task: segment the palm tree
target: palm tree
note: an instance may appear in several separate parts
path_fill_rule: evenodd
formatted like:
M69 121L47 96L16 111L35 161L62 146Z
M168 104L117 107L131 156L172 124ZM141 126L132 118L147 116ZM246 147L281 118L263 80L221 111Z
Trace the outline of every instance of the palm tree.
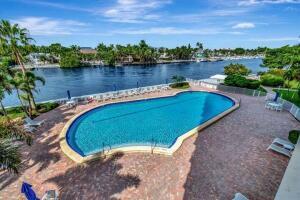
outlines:
M2 102L5 96L5 92L8 92L6 93L11 94L12 90L9 80L10 74L11 73L8 67L3 63L0 64L0 102L2 111L5 117L6 116L7 118L7 113Z
M199 42L197 42L196 45L198 48L198 49L202 51L203 49L203 44Z
M286 81L287 79L288 92L289 90L289 83L290 81L293 77L293 71L290 69L285 71L283 76Z
M1 85L0 87L0 102L1 108L3 115L7 117L7 113L4 106L2 102L5 96L5 91L3 87Z
M29 35L28 30L24 28L20 28L18 24L15 24L11 25L9 21L5 20L1 20L0 25L0 48L5 52L11 55L15 60L21 67L23 74L25 74L25 69L23 60L24 60L21 53L21 49L29 45L30 41L34 40L33 39L29 37Z
M21 162L21 155L19 151L18 152L18 147L14 145L8 140L0 140L0 170L7 170L10 172L18 173L18 170L20 166Z
M297 80L298 82L297 88L299 89L300 81L300 69L297 69L293 71L293 78Z
M17 96L20 102L20 104L22 107L27 116L29 116L30 115L27 109L22 100L20 91L19 87L20 89L22 82L23 84L23 76L20 72L16 72L18 73L15 73L13 77L10 81L10 83L13 87L15 90L17 94Z
M43 84L44 86L45 82L44 78L37 76L33 73L28 71L24 73L26 74L25 75L18 73L16 73L15 78L15 82L17 82L20 90L24 92L24 94L20 96L23 100L27 101L29 106L29 111L31 117L33 113L37 111L36 106L36 104L33 93L34 92L38 93L38 91L36 89L36 82L39 82Z
M10 172L18 173L19 169L21 165L21 155L18 148L14 143L16 141L25 141L27 145L31 145L32 143L32 139L31 135L26 132L22 126L12 122L6 123L8 122L1 122L0 125L0 170L7 170Z

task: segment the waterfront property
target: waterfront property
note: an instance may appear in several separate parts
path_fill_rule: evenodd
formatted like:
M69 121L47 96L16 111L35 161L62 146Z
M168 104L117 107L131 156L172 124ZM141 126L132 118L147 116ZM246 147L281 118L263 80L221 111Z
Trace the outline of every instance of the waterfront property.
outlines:
M185 140L181 146L172 156L168 156L146 153L118 153L113 156L85 163L85 165L79 165L65 155L60 148L61 139L59 135L66 123L72 118L78 114L109 102L121 101L114 99L99 103L95 101L88 104L80 105L75 108L69 108L62 106L40 116L38 120L46 120L45 125L41 126L35 134L33 147L22 146L22 151L24 155L24 167L19 176L1 172L0 196L6 199L18 199L22 197L19 191L22 181L30 182L40 197L46 190L53 189L59 192L61 199L181 199L231 199L236 192L241 192L250 199L273 199L276 193L288 163L288 158L270 151L266 150L275 137L286 139L288 131L292 129L300 129L299 123L289 112L275 112L264 108L265 102L265 97L257 97L226 93L226 95L236 99L241 99L242 104L239 109L231 113L205 129ZM146 93L140 96L129 96L123 99L127 101L143 98L149 98L173 95L179 90L172 89L159 92ZM214 90L192 85L192 91L204 90L212 91Z

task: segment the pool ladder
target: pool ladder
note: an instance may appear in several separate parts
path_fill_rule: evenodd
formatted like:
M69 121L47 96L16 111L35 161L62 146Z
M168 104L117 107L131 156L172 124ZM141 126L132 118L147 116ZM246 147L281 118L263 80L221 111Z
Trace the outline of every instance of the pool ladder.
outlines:
M102 146L103 144L102 153L104 156L105 159L106 157L105 150L106 152L105 148L105 144L103 141ZM110 144L107 144L109 148L107 151L108 152L112 150L110 149L112 149Z
M157 143L152 137L151 144L151 154L153 154L154 150L157 145Z

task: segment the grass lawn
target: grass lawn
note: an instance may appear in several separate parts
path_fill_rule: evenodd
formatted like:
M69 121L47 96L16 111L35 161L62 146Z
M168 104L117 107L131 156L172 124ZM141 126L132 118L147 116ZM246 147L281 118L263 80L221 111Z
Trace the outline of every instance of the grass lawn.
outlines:
M295 89L299 88L298 87L299 82L295 80L291 80L290 82L289 80L289 88ZM288 81L285 81L285 85L287 88L288 84Z
M21 107L12 107L14 108L10 108L6 109L7 112L10 119L23 118L25 117L25 113ZM59 104L57 103L45 103L41 104L37 104L38 114L37 113L36 117L43 113L45 113L59 106ZM6 120L5 119L5 117L0 115L0 121Z
M291 91L278 89L274 89L274 91L276 91L280 93L281 98L285 99L286 100L291 102L300 107L300 98L297 91Z

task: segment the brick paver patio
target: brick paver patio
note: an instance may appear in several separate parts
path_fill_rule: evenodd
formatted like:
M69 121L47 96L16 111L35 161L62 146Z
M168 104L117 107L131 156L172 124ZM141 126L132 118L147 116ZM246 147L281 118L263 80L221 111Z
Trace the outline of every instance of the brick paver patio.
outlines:
M32 184L40 198L46 190L55 189L59 191L60 199L150 199L158 200L163 199L231 199L235 192L241 192L251 199L273 200L288 163L288 158L266 150L268 146L274 137L286 138L290 129L300 129L300 124L289 113L271 111L264 109L264 98L251 97L240 95L242 102L241 108L235 111L211 126L185 141L180 149L171 157L139 153L125 154L120 154L106 160L97 160L84 165L78 165L65 156L60 149L58 136L64 125L72 116L97 104L81 105L74 109L68 109L63 106L41 116L41 120L46 118L47 122L36 134L34 143L31 147L23 146L24 166L20 175L11 175L7 173L0 173L0 199L23 199L20 189L22 181L26 181ZM163 94L164 95L175 91L170 91ZM157 96L162 94L154 94L151 96Z

